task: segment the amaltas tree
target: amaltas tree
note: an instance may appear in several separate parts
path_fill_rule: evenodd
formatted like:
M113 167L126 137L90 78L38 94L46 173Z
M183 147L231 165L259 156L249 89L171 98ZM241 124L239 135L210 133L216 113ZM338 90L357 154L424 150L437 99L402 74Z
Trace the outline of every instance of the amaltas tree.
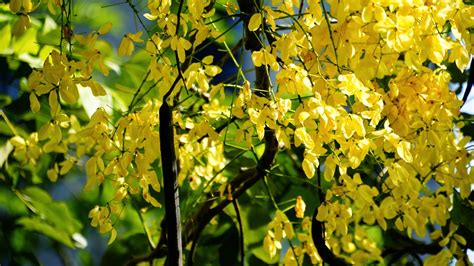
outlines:
M467 254L474 245L472 145L468 144L473 133L472 116L459 112L473 84L468 66L472 52L474 5L461 0L269 0L186 0L110 1L34 0L13 0L0 3L1 105L0 207L2 264L47 262L59 258L66 264L75 260L83 264L96 264L101 256L103 264L167 264L253 265L277 263L292 265L399 264L470 265ZM109 237L108 246L101 245L91 226Z

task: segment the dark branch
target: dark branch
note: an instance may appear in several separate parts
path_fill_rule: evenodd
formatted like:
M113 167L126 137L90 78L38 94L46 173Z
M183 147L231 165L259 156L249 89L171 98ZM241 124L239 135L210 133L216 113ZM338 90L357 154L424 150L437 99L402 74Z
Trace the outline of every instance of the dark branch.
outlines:
M164 101L159 111L160 127L160 139L161 157L164 183L165 203L165 210L166 228L168 248L168 258L169 265L182 265L182 255L181 226L179 200L179 191L176 178L177 176L177 168L174 141L172 114L171 109L166 101Z
M313 242L322 260L330 265L348 265L344 260L339 258L335 256L331 250L326 246L325 239L325 228L324 223L319 221L316 219L318 211L318 206L317 206L314 211L312 219L311 228L311 233ZM320 204L319 205L324 204L325 196L322 190L320 165L318 167L317 171L318 185L318 196Z
M239 227L239 245L241 260L241 265L243 265L245 264L245 260L244 241L244 234L241 217L239 208L238 203L236 199L233 199L232 201L236 215L237 220Z
M167 265L173 266L177 265L181 266L183 262L182 257L182 240L181 223L179 199L179 188L177 182L177 176L178 172L177 165L174 142L174 131L173 126L172 111L167 102L167 98L177 84L177 80L181 79L185 82L180 65L177 51L175 51L177 68L178 68L178 76L169 91L164 95L162 105L159 110L160 128L160 142L161 158L164 184L165 204L166 232L168 248ZM175 35L179 36L179 32L181 15L184 0L180 0L177 15L177 22Z
M474 80L474 58L472 58L471 61L469 71L469 75L467 84L466 89L463 96L463 105L465 104L468 98L471 91Z
M273 131L267 131L265 135L265 150L256 168L249 169L242 172L230 182L230 186L232 189L232 198L236 199L257 182L265 176L270 169L278 149L278 144ZM220 213L226 206L232 202L226 198L226 199L217 204L215 207L211 208L213 202L210 200L203 204L197 213L189 220L184 229L185 235L185 240L183 240L184 244L194 240L198 233L203 230L206 225L211 221L213 217Z
M399 254L436 254L440 252L443 248L436 242L429 244L425 244L424 242L411 239L399 233L400 232L393 229L389 229L386 233L392 238L394 238L396 245L391 246L383 250L382 257L385 257L390 255Z
M317 213L318 208L316 208L313 214L311 231L312 235L313 242L320 256L324 262L330 265L348 265L344 260L335 256L330 249L326 246L325 241L325 235L324 224L316 219Z
M227 197L216 204L211 200L205 201L194 215L188 219L183 231L182 246L186 246L189 243L197 240L200 234L207 224L226 207L266 175L270 170L278 150L278 143L273 130L266 128L264 139L265 143L265 149L263 154L259 160L257 167L243 171L232 180L229 184L232 190L231 197ZM256 68L256 90L255 94L261 97L270 98L270 80L268 66L261 66ZM252 14L260 10L260 4L253 0L238 0L243 13ZM155 250L146 258L150 259L162 257L166 256L166 252L160 252L166 244L166 238L161 238ZM252 45L246 45L246 48L252 51L259 51L263 46L258 32L251 35L258 40ZM163 104L166 104L166 99L182 77L181 71L179 70L178 76L168 92L164 95ZM166 150L162 149L162 158L166 156ZM208 198L212 198L212 193L209 193ZM172 252L170 246L167 251ZM134 262L140 262L137 258ZM167 256L171 256L170 252ZM227 123L223 128L230 123ZM194 244L194 250L196 245ZM172 221L167 222L172 223Z
M261 0L237 0L240 9L242 18L244 22L245 38L245 43L244 45L247 50L256 51L260 50L262 48L261 41L259 36L260 30L254 31L256 32L251 32L248 28L248 23L252 15L259 12L261 8Z

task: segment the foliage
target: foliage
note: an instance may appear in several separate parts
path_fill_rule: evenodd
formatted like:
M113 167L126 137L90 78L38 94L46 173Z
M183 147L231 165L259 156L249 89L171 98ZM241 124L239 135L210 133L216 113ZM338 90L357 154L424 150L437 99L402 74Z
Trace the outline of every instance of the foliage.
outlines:
M292 265L334 263L365 264L447 264L454 258L459 266L470 264L466 251L474 247L472 146L473 116L459 112L463 103L449 87L461 87L473 75L467 69L472 52L474 5L460 0L390 0L262 1L168 0L128 1L118 4L65 0L10 0L0 4L1 115L0 126L0 213L2 229L1 264L50 263L39 255L42 247L49 246L49 255L66 263L72 259L87 264L164 263L167 257L163 186L162 161L159 126L172 121L177 160L185 263L233 265L239 262L251 265L282 263ZM164 100L172 109L171 121L160 121L159 112ZM104 243L90 226L110 237ZM136 22L129 28L124 20Z

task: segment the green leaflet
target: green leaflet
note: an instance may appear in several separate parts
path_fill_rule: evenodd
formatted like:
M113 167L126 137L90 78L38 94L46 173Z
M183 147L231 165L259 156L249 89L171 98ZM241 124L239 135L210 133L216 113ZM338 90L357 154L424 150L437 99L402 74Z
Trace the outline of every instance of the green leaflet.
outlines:
M66 245L67 246L73 248L75 245L72 239L73 235L78 233L82 227L81 223L74 218L67 205L63 202L54 201L47 192L37 187L29 187L23 190L15 192L18 197L34 215L30 217L23 217L19 219L17 223L24 226L28 230L35 231L51 238Z

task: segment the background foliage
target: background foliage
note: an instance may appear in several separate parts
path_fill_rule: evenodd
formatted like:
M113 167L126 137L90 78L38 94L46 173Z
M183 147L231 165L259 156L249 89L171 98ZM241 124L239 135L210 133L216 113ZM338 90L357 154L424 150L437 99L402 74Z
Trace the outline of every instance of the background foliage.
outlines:
M170 87L178 160L185 263L211 265L321 264L337 257L354 264L470 264L467 254L474 244L472 147L473 115L460 112L463 103L455 95L463 96L468 85L474 9L471 2L442 0L434 1L264 1L131 1L13 0L0 3L0 228L0 265L118 265L140 261L162 265L166 258L163 236L163 202L158 110ZM318 228L326 233L315 234Z

